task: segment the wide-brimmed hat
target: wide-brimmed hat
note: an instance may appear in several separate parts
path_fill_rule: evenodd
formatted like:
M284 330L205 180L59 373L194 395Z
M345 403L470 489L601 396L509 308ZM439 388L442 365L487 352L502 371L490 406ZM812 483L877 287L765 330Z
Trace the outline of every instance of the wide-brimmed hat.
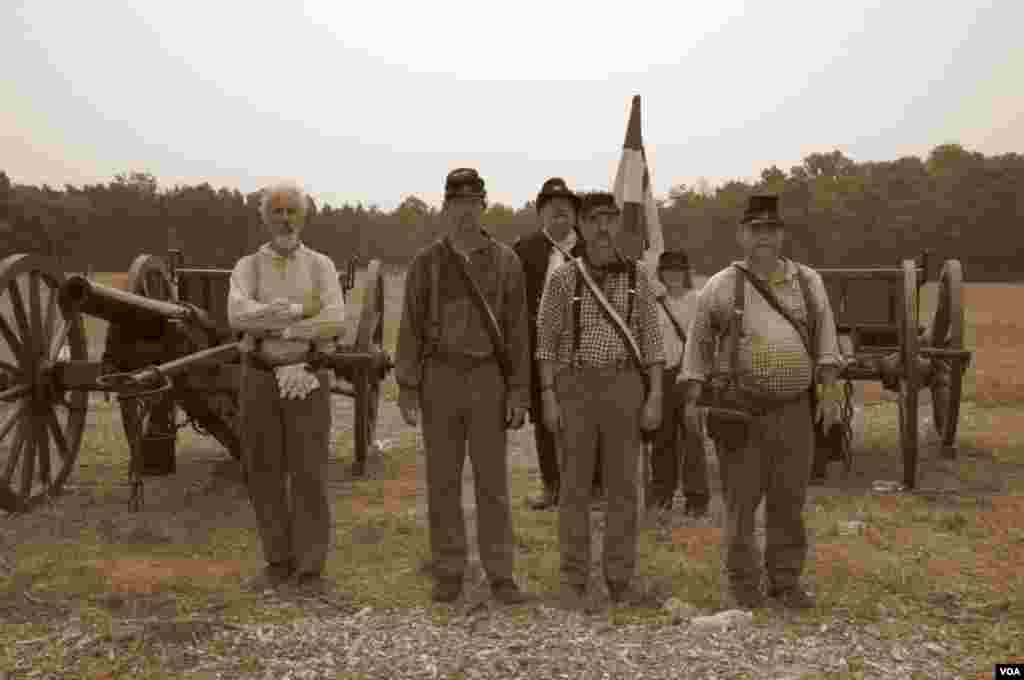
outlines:
M775 195L760 194L762 195L754 195L750 197L747 207L741 220L741 224L772 224L782 226L784 223L779 213L779 197Z
M552 177L544 182L536 200L536 209L539 213L544 204L549 200L558 197L568 198L572 203L577 212L580 208L580 197L575 193L569 189L564 179L557 177Z
M458 168L447 174L445 182L445 200L455 197L461 197L486 198L485 181L474 168Z
M620 210L612 193L604 191L592 191L580 194L580 212L581 216L586 215L598 208L605 207L611 207L618 211Z
M682 251L665 251L659 256L658 265L659 270L667 269L682 270L688 270L690 267L686 253Z

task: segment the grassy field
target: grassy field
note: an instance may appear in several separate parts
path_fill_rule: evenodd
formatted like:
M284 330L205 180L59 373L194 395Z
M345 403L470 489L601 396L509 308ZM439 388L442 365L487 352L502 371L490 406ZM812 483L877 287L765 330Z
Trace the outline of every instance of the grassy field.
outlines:
M967 286L968 344L976 356L967 374L957 461L939 460L933 437L925 439L921 494L871 494L873 479L900 479L895 406L874 386L859 387L860 414L854 475L843 479L835 470L828 486L814 491L806 512L815 540L807 575L818 595L818 608L791 621L795 637L807 625L827 624L839 610L894 642L922 629L957 655L964 677L990 677L994 661L1021 660L1024 620L1024 370L1018 354L1024 342L1024 314L1018 301L1024 289L1015 285L983 284ZM36 669L45 673L73 667L75 677L122 677L130 666L147 678L178 677L152 649L134 642L116 653L82 654L50 632L69 622L115 640L125 618L212 616L229 623L285 621L312 614L309 606L286 602L274 607L240 589L239 579L259 567L254 518L237 467L212 441L184 430L179 438L177 474L147 482L147 507L138 514L127 513L127 453L115 404L93 397L82 454L65 495L30 516L0 519L0 670L11 667L29 644ZM353 481L346 472L351 458L351 403L337 397L330 476L334 523L334 544L327 570L339 589L352 595L355 607L429 607L443 621L451 609L429 605L429 582L420 569L428 555L426 531L416 523L416 433L401 424L391 404L384 405L378 436L391 444L373 463L370 477ZM609 607L595 616L614 625L632 622L667 624L660 602L670 595L711 610L718 606L720 531L716 523L650 522L641 538L638 582L646 598L630 607ZM525 511L525 496L536 491L536 469L520 466L511 472L519 576L528 588L552 599L558 584L557 514ZM402 273L388 273L385 345L393 353L401 301ZM852 654L845 678L877 677ZM103 323L87 322L93 354L102 347ZM922 318L930 318L935 296L932 285L925 288ZM526 446L527 431L513 434L513 446ZM389 379L384 398L393 402L396 388ZM765 625L775 614L759 611L755 620ZM850 534L845 528L854 520L864 523L861 530ZM118 282L118 275L104 275L101 280Z

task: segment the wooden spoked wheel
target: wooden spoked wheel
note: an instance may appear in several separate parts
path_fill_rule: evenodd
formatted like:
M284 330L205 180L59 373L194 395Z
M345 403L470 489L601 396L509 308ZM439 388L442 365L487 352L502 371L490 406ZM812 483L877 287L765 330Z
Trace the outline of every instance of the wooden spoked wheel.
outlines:
M928 337L932 347L949 350L965 350L965 320L963 275L962 264L957 260L949 260L944 263L939 280L938 303ZM942 442L943 454L947 457L955 457L955 441L957 432L966 360L958 358L937 359L932 360L938 370L931 389L935 429Z
M0 373L4 373L3 388L0 392L0 500L7 511L26 511L45 497L59 494L75 463L81 446L88 404L88 392L65 390L55 380L55 365L67 359L84 362L88 357L82 318L77 313L63 309L58 300L58 293L65 276L53 259L35 255L17 254L0 261Z
M352 469L353 475L360 476L365 473L366 452L375 440L379 409L381 376L372 369L356 369L352 375L355 397L354 448L355 454ZM362 308L358 322L355 343L353 348L355 352L380 351L383 345L384 289L381 261L375 259L369 262L362 292Z
M134 259L128 273L128 290L133 293L154 299L165 301L177 301L178 295L172 280L169 269L161 257L145 254L141 254Z
M904 465L904 486L909 489L916 488L918 456L918 409L921 380L918 370L917 358L919 354L917 284L917 264L912 260L904 260L902 264L904 283L900 321L901 365L903 367L898 399L900 436Z

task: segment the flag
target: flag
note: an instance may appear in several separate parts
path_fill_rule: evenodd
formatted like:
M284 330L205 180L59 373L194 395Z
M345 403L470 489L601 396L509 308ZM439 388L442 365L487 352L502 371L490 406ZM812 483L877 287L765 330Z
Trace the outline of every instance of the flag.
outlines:
M623 216L623 231L618 244L621 253L628 258L643 261L647 266L654 282L659 255L665 250L658 209L653 196L650 168L647 163L643 145L641 129L641 98L636 94L633 98L622 154L613 185L613 192Z

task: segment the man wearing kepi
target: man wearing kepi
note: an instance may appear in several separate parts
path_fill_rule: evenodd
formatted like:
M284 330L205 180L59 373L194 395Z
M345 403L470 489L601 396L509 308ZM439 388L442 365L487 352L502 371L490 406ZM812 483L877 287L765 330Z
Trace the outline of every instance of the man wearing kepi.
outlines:
M660 424L664 355L654 298L645 268L620 257L614 240L622 229L621 214L612 193L596 192L582 196L580 228L586 257L561 265L553 272L545 288L540 305L536 357L539 361L545 425L556 436L563 451L559 507L562 595L565 606L574 609L582 605L587 591L591 548L589 504L596 450L600 444L607 506L603 572L613 602L626 598L636 563L639 512L638 481L642 430L653 431Z
M536 200L536 207L540 220L540 229L517 240L513 247L521 261L524 272L530 327L530 358L536 353L536 319L544 286L553 271L569 259L583 255L582 244L578 238L577 225L579 198L560 177L552 177L544 182ZM528 500L531 508L541 510L557 505L560 480L558 456L553 435L544 427L541 389L537 362L532 361L530 418L534 427L534 437L543 487L541 495ZM600 471L596 470L595 488L599 487Z
M278 586L294 574L300 588L321 588L330 535L331 522L326 483L331 425L328 371L311 372L305 362L309 351L332 352L344 320L344 303L335 265L330 258L303 245L300 239L311 201L296 184L278 184L265 190L260 205L261 218L271 239L255 253L242 258L232 271L227 308L230 327L244 332L240 400L243 460L267 566L249 585L255 588Z
M462 503L462 477L467 447L473 464L478 520L479 552L495 598L507 605L526 601L513 578L514 544L510 510L506 428L521 428L529 401L529 340L522 266L512 249L492 239L480 224L487 203L484 182L475 169L459 168L446 177L443 215L449 230L447 236L418 253L409 267L396 353L395 375L400 389L399 406L406 423L415 427L422 411L431 548L434 577L433 600L450 603L460 595L467 563L466 531Z
M807 551L807 535L803 512L814 450L813 418L822 420L826 432L838 419L840 398L837 374L840 361L834 319L821 276L812 269L779 256L785 233L776 196L752 196L737 231L744 258L712 276L701 291L685 351L681 379L686 381L686 421L695 430L703 425L697 405L705 382L732 373L752 419L749 427L714 424L726 512L723 549L725 605L752 609L762 604L760 559L754 544L755 510L766 496L766 545L764 561L769 596L786 606L805 609L815 604L800 584ZM809 392L817 380L817 395Z

